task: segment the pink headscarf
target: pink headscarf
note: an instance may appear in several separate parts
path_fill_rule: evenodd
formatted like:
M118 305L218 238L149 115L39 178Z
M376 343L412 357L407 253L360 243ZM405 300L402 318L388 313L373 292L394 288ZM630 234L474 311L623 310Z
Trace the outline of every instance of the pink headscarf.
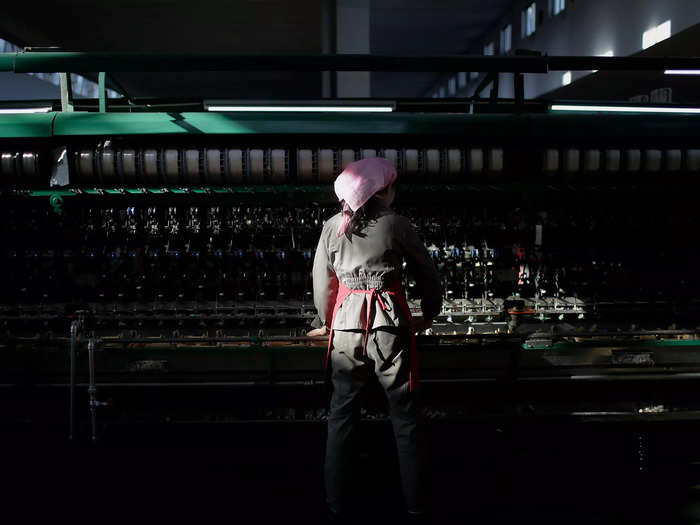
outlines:
M397 178L397 172L392 162L384 158L374 157L352 162L339 174L334 183L334 188L339 201L344 202L343 210L344 214L344 220L338 232L339 237L344 234L352 215L350 211L355 212L377 193L390 185Z

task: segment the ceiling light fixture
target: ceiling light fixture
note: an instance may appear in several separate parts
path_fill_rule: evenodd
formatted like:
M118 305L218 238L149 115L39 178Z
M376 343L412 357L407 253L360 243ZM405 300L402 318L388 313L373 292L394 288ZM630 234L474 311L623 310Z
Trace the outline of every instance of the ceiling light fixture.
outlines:
M666 70L663 72L667 75L700 75L700 70Z
M212 105L207 107L207 111L236 112L336 112L359 113L378 113L393 112L392 106L238 106Z
M603 105L583 105L561 104L554 104L550 107L552 111L598 112L611 112L634 113L660 113L683 114L700 114L700 108L680 107L621 106Z

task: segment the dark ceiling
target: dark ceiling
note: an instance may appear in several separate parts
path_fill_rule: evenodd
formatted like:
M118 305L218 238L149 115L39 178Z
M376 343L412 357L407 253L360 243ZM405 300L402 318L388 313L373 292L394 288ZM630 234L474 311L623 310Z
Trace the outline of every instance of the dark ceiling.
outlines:
M66 50L214 53L321 53L323 49L323 13L326 0L238 0L234 2L177 0L59 0L52 3L50 10L38 9L30 2L4 4L0 25L0 37L25 46L58 46ZM375 54L462 54L509 9L515 0L370 0L371 52ZM319 74L280 73L231 74L119 74L118 79L133 96L217 98L316 98L321 96ZM372 96L393 98L422 96L437 77L432 73L372 73ZM364 0L337 0L344 6Z
M371 19L371 53L380 54L436 55L465 53L515 4L514 0L433 0L376 0L372 2ZM422 96L432 88L437 76L431 73L380 73L372 73L372 92L374 97L407 97Z

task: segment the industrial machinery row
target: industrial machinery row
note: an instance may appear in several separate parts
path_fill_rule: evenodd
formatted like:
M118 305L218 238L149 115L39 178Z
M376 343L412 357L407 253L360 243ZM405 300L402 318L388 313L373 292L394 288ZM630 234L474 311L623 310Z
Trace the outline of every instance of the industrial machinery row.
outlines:
M281 413L298 418L321 418L325 404L322 369L324 342L304 337L314 315L310 271L323 221L339 211L332 192L332 179L349 161L379 155L391 159L400 171L396 210L412 219L443 279L444 306L432 329L420 336L420 357L426 402L432 413L450 417L514 414L620 414L635 418L658 406L658 417L691 417L697 406L692 390L700 375L699 307L700 293L700 217L696 200L700 186L700 129L695 116L399 113L383 115L299 116L205 113L76 113L0 116L1 251L3 263L0 309L3 385L47 393L37 397L65 403L64 388L70 381L68 353L72 343L76 356L73 386L91 388L89 409L101 411L106 422L143 410L142 417L189 417L209 411L235 418L262 418ZM192 390L232 389L226 400L188 411L174 401ZM412 275L403 276L414 313L420 313ZM161 404L143 409L143 391ZM265 389L267 395L248 396L245 389ZM98 399L112 398L111 407L102 408Z

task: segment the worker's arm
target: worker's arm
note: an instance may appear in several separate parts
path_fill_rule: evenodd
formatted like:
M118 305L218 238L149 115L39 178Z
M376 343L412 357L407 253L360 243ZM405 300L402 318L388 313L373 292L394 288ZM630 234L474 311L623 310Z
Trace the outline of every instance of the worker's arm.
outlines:
M338 280L329 257L326 239L328 234L328 222L321 235L315 254L313 268L313 283L314 303L318 313L319 327L322 331L324 325L327 329L331 329L332 315L338 288ZM323 335L321 332L313 335Z
M442 289L440 276L428 254L427 249L408 219L397 215L395 235L399 242L402 253L406 260L408 273L414 278L419 289L421 298L421 309L423 313L423 323L416 327L422 329L429 327L432 320L440 313L442 305Z

